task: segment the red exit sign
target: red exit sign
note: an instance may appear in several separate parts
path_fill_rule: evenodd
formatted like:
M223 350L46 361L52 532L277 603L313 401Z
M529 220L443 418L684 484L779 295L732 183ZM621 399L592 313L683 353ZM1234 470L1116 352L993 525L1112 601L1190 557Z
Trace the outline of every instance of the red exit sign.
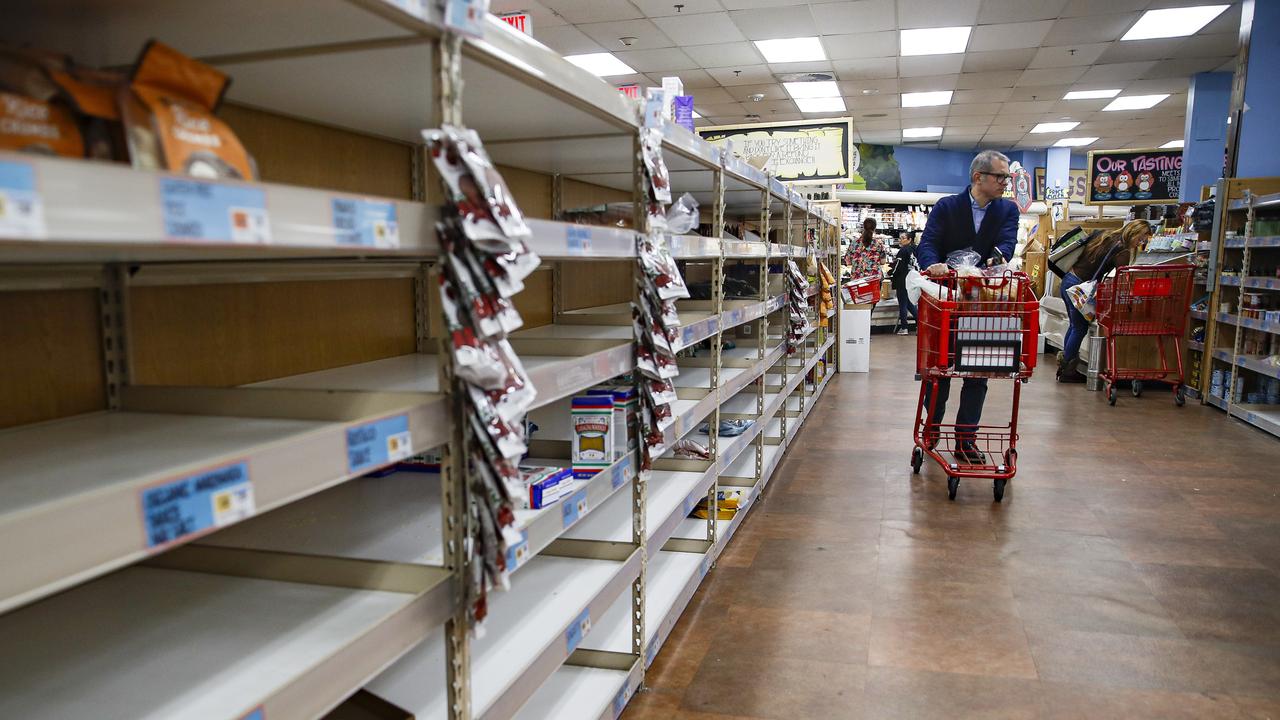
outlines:
M506 22L527 35L531 35L531 20L528 13L520 12L522 13L514 13L499 15L499 18Z

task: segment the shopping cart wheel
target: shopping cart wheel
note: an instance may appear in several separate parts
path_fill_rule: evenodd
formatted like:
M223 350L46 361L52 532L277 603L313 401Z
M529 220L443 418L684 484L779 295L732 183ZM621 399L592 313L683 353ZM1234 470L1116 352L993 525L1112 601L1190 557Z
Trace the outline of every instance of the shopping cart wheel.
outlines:
M924 454L922 449L919 447L914 447L912 453L911 465L914 474L919 474L923 461Z
M1007 482L1007 479L996 479L993 483L993 493L995 502L1002 502Z
M1113 384L1109 384L1107 390L1108 403L1112 406L1116 405L1117 399L1117 392L1116 388Z
M955 500L958 488L959 478L950 476L948 478L948 496L950 500Z
M1141 380L1133 380L1131 387L1132 396L1136 398L1141 397L1143 390L1143 384Z
M1185 405L1186 397L1186 386L1179 384L1176 389L1174 395L1175 405L1181 407Z

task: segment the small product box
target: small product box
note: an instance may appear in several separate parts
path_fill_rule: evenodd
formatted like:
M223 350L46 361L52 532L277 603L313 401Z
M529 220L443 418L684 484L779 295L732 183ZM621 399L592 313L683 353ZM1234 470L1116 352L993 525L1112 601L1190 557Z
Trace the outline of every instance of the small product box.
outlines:
M685 95L679 95L674 98L673 110L675 123L685 128L691 132L695 132L693 113L694 109L693 96Z
M517 467L522 475L527 491L522 497L518 498L518 503L521 509L540 509L570 494L573 487L573 472L570 468L522 465Z
M638 396L634 386L598 386L585 391L589 395L609 396L613 401L611 461L616 461L626 456L629 451L636 449L637 443L632 427L632 423L639 408Z
M684 89L682 80L677 76L668 76L662 78L663 108L663 117L668 120L674 120L674 113L675 101L678 96L684 95Z
M596 395L590 394L574 397L571 402L571 417L573 429L572 450L572 466L574 478L590 478L613 463L613 450L614 400L611 393Z

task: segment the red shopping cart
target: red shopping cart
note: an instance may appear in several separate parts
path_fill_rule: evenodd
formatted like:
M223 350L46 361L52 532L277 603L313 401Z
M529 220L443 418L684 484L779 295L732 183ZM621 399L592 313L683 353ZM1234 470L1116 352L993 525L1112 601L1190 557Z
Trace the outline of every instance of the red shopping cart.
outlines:
M1185 405L1185 394L1181 342L1188 318L1195 266L1190 264L1173 265L1126 266L1118 268L1114 277L1101 280L1095 294L1095 305L1098 324L1105 334L1106 348L1105 368L1098 374L1105 380L1108 402L1114 406L1117 400L1116 382L1123 380L1132 381L1131 391L1134 397L1142 396L1143 381L1163 381L1171 384L1176 406ZM1155 338L1160 366L1152 368L1122 368L1117 366L1116 340L1121 337L1150 337ZM1171 367L1165 348L1165 338L1173 338L1175 362Z
M871 275L851 280L844 285L844 302L850 304L869 304L877 302L880 298L881 275L877 274Z
M936 461L948 475L948 498L954 500L961 478L992 478L995 502L1002 501L1007 481L1016 474L1017 430L1021 385L1031 377L1037 358L1039 306L1027 274L1007 271L997 276L965 277L950 276L940 279L941 297L922 294L918 308L918 338L917 371L922 384L914 427L913 472L919 473L926 455ZM940 381L945 378L998 378L1014 380L1011 417L1008 424L964 426L932 422ZM982 462L962 462L942 455L961 443L972 443L983 455Z

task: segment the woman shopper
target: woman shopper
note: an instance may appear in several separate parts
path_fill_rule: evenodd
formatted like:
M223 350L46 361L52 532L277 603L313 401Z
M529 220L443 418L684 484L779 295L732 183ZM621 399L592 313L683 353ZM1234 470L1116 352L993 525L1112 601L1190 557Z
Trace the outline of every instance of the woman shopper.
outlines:
M891 274L892 285L895 291L899 306L899 319L897 335L908 335L908 314L911 320L916 320L916 307L911 303L905 284L905 280L909 272L915 265L915 252L917 248L915 238L916 231L912 230L901 234L899 238L900 245L895 259Z
M1063 279L1060 294L1065 302L1070 326L1064 340L1064 348L1059 360L1057 378L1060 383L1082 383L1087 379L1077 368L1079 349L1089 327L1089 323L1071 301L1068 290L1088 278L1096 281L1105 277L1115 268L1131 264L1143 244L1151 237L1150 224L1145 220L1131 220L1121 228L1101 235L1088 243L1079 259Z
M875 239L876 221L872 218L867 218L863 224L863 231L855 247L851 248L846 263L850 269L850 279L856 279L875 274L880 274L880 267L884 262L887 252L881 243Z

